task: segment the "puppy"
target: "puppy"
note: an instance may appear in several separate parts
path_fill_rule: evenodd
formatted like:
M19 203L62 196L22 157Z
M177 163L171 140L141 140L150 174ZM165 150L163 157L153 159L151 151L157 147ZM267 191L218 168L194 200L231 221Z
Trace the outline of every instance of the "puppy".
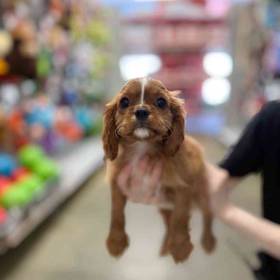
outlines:
M125 231L125 217L124 212L127 199L120 190L117 182L117 178L123 167L133 160L145 154L152 161L161 161L163 168L160 184L173 207L169 209L161 208L159 210L163 218L166 228L166 232L161 249L161 255L171 254L176 263L182 262L188 258L193 249L190 237L189 226L191 208L194 203L201 209L203 216L203 231L201 240L203 248L209 253L214 250L216 241L212 231L212 214L210 209L208 196L205 164L199 144L193 139L185 134L185 114L182 101L166 88L160 81L145 78L131 80L123 87L119 93L106 107L104 115L103 144L105 153L107 173L111 186L112 202L110 231L107 241L107 247L111 255L118 257L123 254L129 243L128 237Z

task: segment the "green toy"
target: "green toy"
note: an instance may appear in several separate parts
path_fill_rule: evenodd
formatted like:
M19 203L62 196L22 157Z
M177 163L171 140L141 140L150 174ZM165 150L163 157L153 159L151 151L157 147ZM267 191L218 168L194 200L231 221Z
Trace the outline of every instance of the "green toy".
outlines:
M54 161L47 159L43 159L38 165L34 166L33 170L40 178L44 180L48 180L54 178L58 176L59 172L58 168Z
M19 185L15 185L5 192L3 196L1 198L1 205L8 209L18 207L22 207L28 204L32 201L33 197L33 194L25 189L20 187Z
M45 184L44 184L39 176L33 174L25 178L19 183L17 185L27 191L31 193L32 193L33 196L37 194L36 193L40 192L45 189Z
M100 135L102 130L103 120L102 122L102 117L96 117L95 122L94 120L92 131L92 135L97 136L95 135Z
M19 152L19 159L20 163L26 167L30 168L32 169L38 165L40 161L44 158L44 153L42 149L38 146L29 145L22 148Z

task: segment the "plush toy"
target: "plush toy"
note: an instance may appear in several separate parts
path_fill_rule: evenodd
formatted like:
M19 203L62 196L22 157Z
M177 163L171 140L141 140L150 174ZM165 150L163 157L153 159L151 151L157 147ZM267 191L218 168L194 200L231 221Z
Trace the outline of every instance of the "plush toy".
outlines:
M14 171L17 167L17 164L14 158L10 155L5 153L1 153L0 156L0 174L3 176L7 176L7 177L11 176Z
M0 57L2 57L6 55L11 50L12 46L12 39L10 35L7 31L3 30L0 29Z
M15 139L14 134L13 134L8 122L7 123L7 118L3 109L0 106L0 150L2 150L8 152L13 152L15 149Z
M18 185L19 187L24 189L27 193L31 193L33 197L37 195L37 193L42 191L45 189L45 185L41 179L38 175L33 174L26 177L18 183Z
M32 78L36 78L36 63L37 47L36 30L32 22L26 20L18 23L12 32L13 47L8 53L5 58L9 66L9 75L13 75L23 77Z
M14 143L13 148L16 150L21 147L27 144L28 142L27 128L21 110L17 109L15 109L7 118L7 124L11 132L13 138L12 138Z
M24 166L29 168L32 169L41 162L41 161L44 157L44 152L41 147L37 146L29 145L20 149L18 154L20 163Z
M5 209L4 208L0 208L0 225L6 223L8 216L8 215Z
M4 192L8 190L10 187L12 183L12 182L8 177L4 176L0 176L0 198L4 193Z
M15 169L11 176L14 181L20 181L25 178L29 176L30 174L30 170L29 172L26 168L22 167L18 167L20 168ZM0 186L1 184L1 179L0 181Z
M33 193L28 191L21 186L20 184L15 184L17 185L14 185L3 194L1 198L0 196L0 202L4 207L8 209L12 208L23 207L30 203L32 201L33 197Z
M45 181L56 177L58 176L59 172L58 168L54 161L53 161L49 159L45 158L39 162L41 163L37 165L35 165L33 171L34 169L35 174L37 174L41 179Z
M8 63L3 59L0 57L0 77L3 76L7 75L9 71L10 68Z

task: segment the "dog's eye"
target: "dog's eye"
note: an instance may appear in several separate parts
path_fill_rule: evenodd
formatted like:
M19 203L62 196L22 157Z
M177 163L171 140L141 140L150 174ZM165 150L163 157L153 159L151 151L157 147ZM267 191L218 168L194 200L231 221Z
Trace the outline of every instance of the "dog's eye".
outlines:
M167 103L165 99L163 98L158 98L156 101L157 108L158 107L162 109L166 107Z
M129 105L129 99L127 97L123 97L120 101L120 107L123 109L127 108Z

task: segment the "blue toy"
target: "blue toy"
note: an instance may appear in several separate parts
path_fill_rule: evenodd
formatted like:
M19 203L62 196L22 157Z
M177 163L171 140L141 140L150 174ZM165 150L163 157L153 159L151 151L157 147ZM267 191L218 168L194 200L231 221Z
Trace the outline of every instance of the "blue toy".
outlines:
M7 177L11 176L16 169L17 169L17 165L16 161L11 155L3 153L0 153L0 174Z
M92 130L93 126L93 118L90 111L86 108L84 107L80 107L75 110L75 118L77 122L83 130L85 134L87 134Z

